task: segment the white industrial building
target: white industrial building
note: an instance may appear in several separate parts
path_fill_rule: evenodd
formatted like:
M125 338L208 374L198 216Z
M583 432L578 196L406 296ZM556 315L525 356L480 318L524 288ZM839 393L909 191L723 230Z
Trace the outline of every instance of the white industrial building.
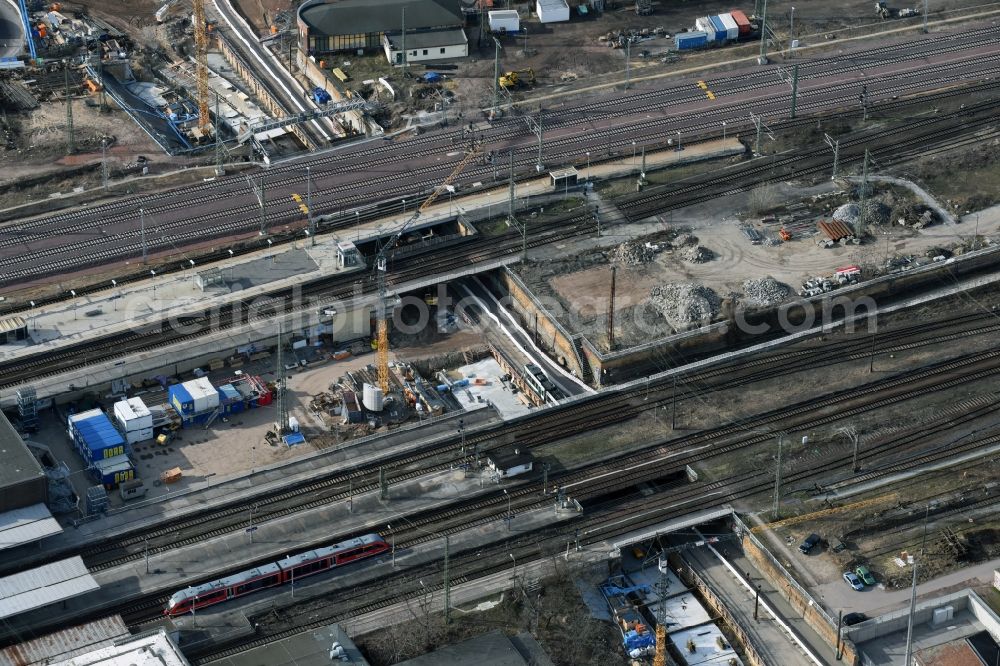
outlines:
M507 449L498 451L487 456L487 463L489 468L500 478L507 478L530 472L533 467L533 458L529 452L515 448L514 450Z
M120 430L125 436L126 441L131 444L148 440L153 438L153 416L141 398L135 397L115 403L113 411Z
M62 661L55 662L52 666L138 666L142 665L171 666L190 666L190 662L184 656L177 645L161 627L160 629L139 634L133 637L120 640L111 645Z
M570 15L570 11L567 0L536 0L536 13L541 23L548 23L569 21Z
M383 33L383 48L389 62L393 64L402 64L404 48L406 53L405 63L451 59L468 56L468 40L463 29L456 28L423 32L411 32L407 30L404 43L403 33Z
M496 10L488 12L488 22L490 31L495 33L500 32L519 32L520 28L520 18L519 13L515 10Z

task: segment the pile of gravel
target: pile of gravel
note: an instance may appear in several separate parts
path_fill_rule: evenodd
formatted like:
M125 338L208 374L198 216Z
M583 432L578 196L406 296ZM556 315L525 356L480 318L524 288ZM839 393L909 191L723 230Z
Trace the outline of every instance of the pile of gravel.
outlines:
M855 203L847 203L837 208L832 215L833 219L839 221L852 225L852 226L856 224L860 215L860 206Z
M866 201L864 207L863 216L866 225L883 225L888 222L891 210L887 205L879 201Z
M699 240L697 236L687 233L680 234L673 240L672 245L678 248L686 246L693 246L698 244Z
M702 285L686 283L672 283L653 287L650 292L651 301L675 329L685 329L694 324L704 325L709 323L719 312L720 298L713 290Z
M705 263L715 258L715 253L706 247L699 245L689 247L684 253L683 258L687 261L693 263Z
M649 262L655 255L655 251L641 242L634 241L630 241L619 245L612 250L610 254L612 260L629 266L638 266Z
M748 279L743 282L742 286L746 302L757 306L764 307L775 305L783 301L791 291L788 286L769 276L764 278Z

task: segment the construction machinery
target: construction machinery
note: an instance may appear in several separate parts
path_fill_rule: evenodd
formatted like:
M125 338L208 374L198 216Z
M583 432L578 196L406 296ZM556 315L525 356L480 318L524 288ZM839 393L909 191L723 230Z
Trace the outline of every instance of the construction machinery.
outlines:
M204 135L207 135L211 120L209 113L208 71L207 61L208 41L206 18L204 7L204 0L193 0L193 25L195 41L196 78L197 100L199 113L198 120L198 127Z
M891 17L892 11L886 4L883 0L877 0L875 4L875 12L878 17L883 19L887 19Z
M453 181L480 152L482 148L473 141L464 157L449 175L424 201L421 205L388 240L380 249L375 259L377 287L376 322L377 331L376 344L376 360L379 386L386 397L390 391L387 290L387 262L389 254L403 235L416 221L421 215L443 192L448 191Z
M515 88L524 85L534 85L535 81L535 74L531 68L521 70L509 71L505 73L498 78L498 82L501 87L505 89Z

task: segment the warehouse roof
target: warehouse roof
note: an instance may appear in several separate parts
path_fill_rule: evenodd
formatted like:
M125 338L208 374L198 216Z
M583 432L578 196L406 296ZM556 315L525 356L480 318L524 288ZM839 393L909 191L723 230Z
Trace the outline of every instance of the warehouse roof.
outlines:
M115 639L127 637L129 632L120 615L113 615L91 622L66 629L0 650L0 664L8 663L29 666L40 666L87 653L99 648L113 645Z
M333 2L326 0L315 0L303 4L299 9L298 16L311 29L327 35L347 35L401 31L404 7L407 33L411 30L464 26L464 19L459 0L340 0Z
M45 504L38 503L27 507L17 508L0 514L0 550L34 542L55 534L62 532L62 528L54 518Z
M159 630L138 634L133 637L117 641L114 645L106 647L63 661L56 662L51 666L133 666L142 665L173 666L189 666L190 662L184 656L177 645L161 627Z
M81 595L99 588L98 584L89 573L81 557L77 556L11 575L0 579L0 618L5 618Z
M433 48L464 44L468 41L463 29L459 28L414 32L407 30L405 46L407 50L414 49ZM397 49L402 47L401 32L393 34L387 34L386 37L389 41L392 48Z
M0 490L9 486L44 475L41 466L29 450L23 440L4 415L0 412L0 459L3 463L0 467Z

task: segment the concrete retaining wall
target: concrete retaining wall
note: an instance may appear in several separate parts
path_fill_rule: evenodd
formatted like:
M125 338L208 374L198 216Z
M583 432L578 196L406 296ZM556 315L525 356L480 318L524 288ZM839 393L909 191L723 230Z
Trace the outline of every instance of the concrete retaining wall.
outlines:
M799 613L814 631L834 649L840 644L843 652L843 663L849 665L858 664L858 656L854 645L849 641L839 641L836 620L826 613L815 599L798 584L791 575L764 546L742 521L734 516L733 519L737 529L742 536L741 540L744 552L758 570L773 584L795 611Z

